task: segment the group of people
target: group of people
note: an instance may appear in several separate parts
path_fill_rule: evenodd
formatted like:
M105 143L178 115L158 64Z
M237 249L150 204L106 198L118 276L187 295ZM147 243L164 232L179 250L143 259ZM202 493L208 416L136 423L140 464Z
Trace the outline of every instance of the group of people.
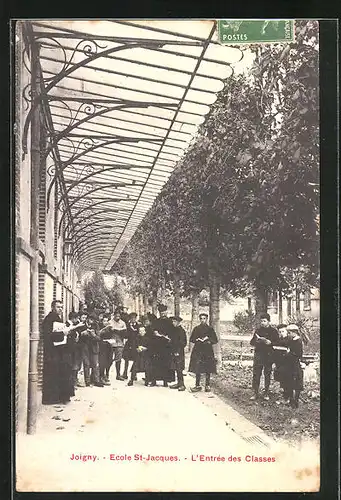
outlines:
M181 391L185 390L183 371L185 367L185 348L187 344L186 332L181 325L182 320L179 316L167 317L167 306L160 304L158 308L159 318L150 312L138 319L136 312L128 313L126 308L118 307L113 312L100 310L89 313L86 304L82 306L79 312L71 311L65 324L62 319L63 306L61 301L55 299L51 306L51 311L43 321L44 362L43 371L43 404L67 403L75 393L75 389L83 386L80 380L80 373L82 369L85 386L103 387L110 384L110 371L114 362L117 381L128 381L128 386L133 386L139 373L144 373L144 386L155 387L160 380L167 387ZM253 391L252 400L258 399L261 375L264 371L264 400L269 400L269 391L273 366L275 366L274 380L280 383L284 400L294 408L298 407L300 393L303 388L303 371L301 365L303 346L297 325L280 325L276 328L270 324L270 315L262 314L260 318L261 325L255 332L250 342L254 349L252 387ZM192 347L188 371L196 375L195 386L191 388L192 392L202 391L201 376L205 375L205 391L210 392L210 376L216 372L216 359L213 347L218 341L214 329L208 325L208 315L202 312L199 316L200 324L193 329L189 340Z
M43 379L43 404L68 403L78 387L84 386L80 380L80 373L83 369L84 382L85 386L103 387L111 384L110 379L111 367L115 362L116 380L121 381L128 380L128 386L133 386L138 373L144 373L144 386L155 387L160 380L164 387L184 391L185 348L187 344L186 332L181 325L182 318L178 316L167 317L167 306L160 304L158 308L159 318L150 312L138 319L137 313L128 314L127 308L117 307L112 314L108 311L93 311L89 313L86 305L82 305L79 312L71 311L65 324L62 319L63 305L61 301L55 299L51 305L51 311L45 318L42 324L44 352ZM210 375L216 372L216 359L214 355L213 345L217 343L217 337L212 327L207 324L208 315L204 313L199 315L200 324L193 329L189 340L193 346L188 370L196 375L196 385L190 389L194 392L201 391L201 375L205 373L205 391L210 391Z
M259 389L262 372L264 372L264 391L263 398L269 401L269 391L272 371L274 365L274 380L280 383L283 393L284 402L291 405L294 409L298 407L300 394L303 389L303 370L301 364L303 352L303 343L300 335L298 326L294 324L281 324L276 328L270 324L270 318L269 314L265 313L260 316L261 325L255 332L250 342L254 349L253 374L252 385L253 391L252 400L258 399L259 395Z

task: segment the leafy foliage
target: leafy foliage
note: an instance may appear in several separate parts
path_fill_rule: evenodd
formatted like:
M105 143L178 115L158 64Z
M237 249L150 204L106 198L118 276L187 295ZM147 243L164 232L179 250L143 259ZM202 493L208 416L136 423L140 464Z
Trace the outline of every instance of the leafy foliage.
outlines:
M297 21L296 26L296 42L283 46L279 44L249 47L255 52L255 61L249 73L231 77L219 95L204 123L199 130L195 141L184 156L115 266L120 272L128 277L131 289L148 296L165 282L169 290L173 290L175 279L180 281L182 294L188 296L209 286L211 273L217 275L226 292L238 296L262 289L291 288L297 281L294 275L299 270L299 286L315 285L318 275L318 220L319 200L317 188L319 175L318 98L318 23L314 21Z
M257 324L257 319L255 313L251 311L246 311L244 312L239 312L234 315L233 324L239 331L241 333L246 335L254 332L256 328Z

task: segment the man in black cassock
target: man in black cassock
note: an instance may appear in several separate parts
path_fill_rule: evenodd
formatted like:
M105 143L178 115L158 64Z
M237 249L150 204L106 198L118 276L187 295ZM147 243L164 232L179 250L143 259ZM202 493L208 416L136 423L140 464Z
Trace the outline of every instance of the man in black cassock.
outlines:
M74 388L72 376L72 356L69 342L57 346L53 343L62 342L65 337L64 332L53 332L53 322L63 323L61 317L63 309L62 301L54 300L51 304L51 311L44 319L42 325L44 354L43 371L43 379L42 404L49 404L66 403L70 401L70 397L74 396Z
M157 380L163 380L164 387L168 387L168 382L173 382L175 379L175 372L172 368L172 354L171 341L173 326L171 321L167 316L167 306L162 304L158 306L160 317L152 322L152 326L153 334L150 342L151 364L151 386L155 386Z
M210 392L210 376L212 373L216 373L216 360L214 354L213 348L212 346L218 342L216 334L213 328L207 324L208 315L205 312L199 315L200 324L193 329L190 339L190 343L195 344L191 353L190 363L188 371L196 375L196 386L190 390L193 392L197 392L202 390L200 383L201 374L205 373L206 377L205 384L205 391Z
M186 332L180 324L182 322L182 318L178 316L170 317L171 322L172 320L173 328L171 338L171 345L172 351L173 361L177 376L177 384L169 386L172 389L178 389L178 391L185 391L184 379L183 375L183 371L185 367L185 355L184 350L186 346L187 342Z

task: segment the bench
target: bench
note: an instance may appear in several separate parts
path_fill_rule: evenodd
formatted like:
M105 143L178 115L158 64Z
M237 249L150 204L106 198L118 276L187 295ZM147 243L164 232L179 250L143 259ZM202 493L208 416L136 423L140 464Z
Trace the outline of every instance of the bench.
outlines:
M239 342L240 344L240 355L239 360L241 361L243 360L243 356L246 357L253 357L253 354L249 354L243 353L243 344L246 343L250 346L250 341L252 337L252 335L228 335L220 337L222 341L223 340L230 342Z
M227 335L221 337L221 340L224 340L230 342L239 342L240 344L240 355L239 360L242 361L243 357L249 358L254 356L250 353L243 353L243 343L247 343L249 346L252 335ZM317 353L313 354L310 354L306 353L308 354L303 354L302 358L302 362L309 364L313 362L319 361L319 356Z

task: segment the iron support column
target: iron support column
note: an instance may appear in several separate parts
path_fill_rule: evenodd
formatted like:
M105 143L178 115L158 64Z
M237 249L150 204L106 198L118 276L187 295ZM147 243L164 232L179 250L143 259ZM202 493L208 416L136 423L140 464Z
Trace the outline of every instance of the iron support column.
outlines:
M40 335L39 332L39 310L38 306L39 280L38 282L39 266L39 195L40 173L40 105L36 105L32 116L31 129L31 225L30 240L33 253L33 257L31 263L31 282L30 305L30 327L28 389L28 399L27 434L34 434L36 430L36 424L38 408L38 347ZM32 106L39 94L40 83L39 80L39 50L34 41L31 46L31 78Z

